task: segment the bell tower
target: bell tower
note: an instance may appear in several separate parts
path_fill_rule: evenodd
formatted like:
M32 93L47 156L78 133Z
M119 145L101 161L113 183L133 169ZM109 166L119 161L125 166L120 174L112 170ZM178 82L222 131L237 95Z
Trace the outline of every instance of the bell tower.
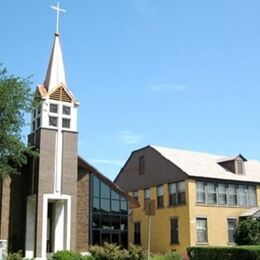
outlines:
M34 146L39 152L39 157L32 160L31 170L28 173L28 187L26 223L26 257L31 258L46 259L48 254L60 250L71 249L75 249L76 219L77 172L78 154L77 147L78 143L77 122L77 110L79 103L68 88L66 80L59 31L58 33L59 12L66 11L59 8L59 4L52 9L57 10L57 26L47 72L43 85L38 85L36 91L38 102L37 108L33 111L32 116L31 133L28 138L29 145Z

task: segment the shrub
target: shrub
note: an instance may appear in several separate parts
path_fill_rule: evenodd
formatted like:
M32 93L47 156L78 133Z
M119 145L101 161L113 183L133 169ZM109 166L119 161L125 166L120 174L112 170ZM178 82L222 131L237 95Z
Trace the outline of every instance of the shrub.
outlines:
M258 219L254 220L256 219L247 218L249 219L242 220L239 224L235 233L235 242L239 245L259 245L260 243L260 220Z
M121 247L114 244L110 244L105 242L104 245L105 246L92 246L89 251L94 258L99 260L114 260L129 259L129 254L127 250L123 249L121 249Z
M93 260L95 259L91 256L84 256L74 251L64 250L63 251L59 251L53 254L51 258L49 259L54 260Z
M187 248L187 252L190 260L217 260L221 259L230 260L260 260L260 246L236 246L232 247L191 247Z
M152 257L152 260L181 260L183 259L180 255L175 252L168 252L167 254L163 255L156 255Z
M18 253L11 253L7 255L7 260L23 260L22 252L20 251L16 252Z
M140 246L135 245L131 243L130 242L129 253L129 259L132 260L142 260L147 258L147 252Z

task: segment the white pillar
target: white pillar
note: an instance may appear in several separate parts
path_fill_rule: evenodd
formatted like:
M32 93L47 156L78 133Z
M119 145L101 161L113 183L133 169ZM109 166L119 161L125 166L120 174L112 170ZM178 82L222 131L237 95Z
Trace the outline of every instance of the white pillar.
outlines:
M64 241L66 241L65 233L66 235L65 228L66 228L65 221L65 205L64 201L56 201L55 204L55 221L54 219L55 225L54 246L54 252L65 249L64 245Z
M27 198L27 202L26 225L26 238L25 253L25 257L30 259L34 257L34 256L35 247L34 249L35 244L35 229L36 209L36 203L35 196L31 198L29 197Z

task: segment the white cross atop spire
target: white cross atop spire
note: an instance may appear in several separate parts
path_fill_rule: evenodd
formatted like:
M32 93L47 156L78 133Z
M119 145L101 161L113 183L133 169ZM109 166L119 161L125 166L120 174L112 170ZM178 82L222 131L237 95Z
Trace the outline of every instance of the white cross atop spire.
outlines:
M59 33L59 20L60 12L66 12L66 10L60 8L60 6L59 2L57 2L57 6L51 6L51 8L57 11L56 26L56 33Z

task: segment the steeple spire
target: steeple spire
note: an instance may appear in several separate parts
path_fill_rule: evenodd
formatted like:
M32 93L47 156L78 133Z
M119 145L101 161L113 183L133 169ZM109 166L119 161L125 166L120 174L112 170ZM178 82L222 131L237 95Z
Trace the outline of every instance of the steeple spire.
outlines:
M62 84L66 87L65 71L64 66L62 52L60 44L59 35L59 16L60 12L66 12L66 11L60 8L59 2L58 1L57 6L52 6L50 7L57 11L56 29L54 41L50 58L47 72L45 80L43 85L47 90L49 92L60 84Z
M54 43L52 49L47 72L45 80L43 85L47 90L49 92L60 84L62 83L66 88L66 82L64 65L63 60L62 52L59 39L59 34L55 33Z

